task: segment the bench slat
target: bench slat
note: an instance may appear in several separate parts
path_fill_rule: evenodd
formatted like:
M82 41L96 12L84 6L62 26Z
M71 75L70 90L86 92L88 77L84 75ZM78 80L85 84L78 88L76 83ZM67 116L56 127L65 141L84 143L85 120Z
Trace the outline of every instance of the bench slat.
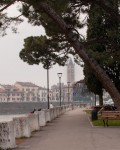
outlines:
M119 120L120 118L120 111L102 111L101 115L101 119L106 119L109 120L107 119L115 120Z

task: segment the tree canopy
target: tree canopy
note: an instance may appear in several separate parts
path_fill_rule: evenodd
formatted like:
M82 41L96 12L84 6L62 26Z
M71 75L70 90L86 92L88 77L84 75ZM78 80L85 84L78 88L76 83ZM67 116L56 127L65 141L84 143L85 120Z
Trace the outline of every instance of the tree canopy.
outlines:
M108 16L106 12L103 10L100 9L102 8L93 3L88 9L88 15L89 13L88 21L87 40L88 41L92 41L93 38L94 40L94 42L93 42L88 45L87 46L87 50L90 51L90 52L100 65L106 72L114 83L117 89L119 90L120 80L120 62L118 56L118 48L120 44L120 34L119 27L120 25L118 21L111 18L111 16ZM102 95L102 88L103 88L100 82L96 78L90 68L90 67L85 65L84 68L85 80L87 85L90 90L96 94L101 95ZM111 0L112 1L108 1L109 6L113 8L117 15L118 11L118 3L116 3Z

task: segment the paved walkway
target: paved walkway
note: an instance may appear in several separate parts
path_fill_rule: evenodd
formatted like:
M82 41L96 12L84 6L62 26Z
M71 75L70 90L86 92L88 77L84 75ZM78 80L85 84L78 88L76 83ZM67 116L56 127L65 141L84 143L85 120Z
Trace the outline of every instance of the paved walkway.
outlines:
M47 125L47 126L42 128L42 130L37 132L32 135L34 136L28 139L27 139L21 144L19 146L16 150L65 150L120 150L120 128L116 127L92 127L90 123L86 114L80 108L75 110L67 112L67 113L61 116Z

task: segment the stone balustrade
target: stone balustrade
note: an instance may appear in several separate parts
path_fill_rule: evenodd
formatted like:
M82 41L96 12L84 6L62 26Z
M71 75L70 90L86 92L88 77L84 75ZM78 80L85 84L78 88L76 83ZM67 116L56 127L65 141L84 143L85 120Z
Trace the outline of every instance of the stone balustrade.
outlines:
M14 117L13 120L14 126L14 130L15 138L28 137L32 136L31 135L31 130L28 118L27 116L23 117Z
M37 111L33 114L28 114L14 115L10 117L11 118L7 120L9 121L5 121L5 120L0 122L0 148L3 149L15 148L17 146L15 140L16 142L16 138L21 138L25 137L29 138L32 134L33 131L36 131L41 129L39 128L44 126L49 122L58 117L67 111L72 110L72 105L66 105L64 106L59 106L49 109L44 109L40 111Z
M37 112L34 114L29 114L28 116L28 120L31 132L35 131L40 130L39 120L39 116Z
M39 118L39 126L42 127L46 125L45 110L42 110L38 112Z
M13 125L14 127L13 121L9 121L7 122L0 122L0 145L1 149L14 148L16 147L15 138L14 129Z

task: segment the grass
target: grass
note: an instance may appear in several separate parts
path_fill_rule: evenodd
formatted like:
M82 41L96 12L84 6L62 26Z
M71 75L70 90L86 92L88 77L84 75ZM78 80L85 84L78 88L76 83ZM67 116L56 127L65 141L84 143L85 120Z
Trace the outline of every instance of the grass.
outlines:
M87 109L85 110L84 110L87 114L91 114L91 110Z
M111 126L120 126L120 120L108 120L108 125ZM95 120L91 122L94 124L92 125L97 126L104 126L103 121L104 120Z

